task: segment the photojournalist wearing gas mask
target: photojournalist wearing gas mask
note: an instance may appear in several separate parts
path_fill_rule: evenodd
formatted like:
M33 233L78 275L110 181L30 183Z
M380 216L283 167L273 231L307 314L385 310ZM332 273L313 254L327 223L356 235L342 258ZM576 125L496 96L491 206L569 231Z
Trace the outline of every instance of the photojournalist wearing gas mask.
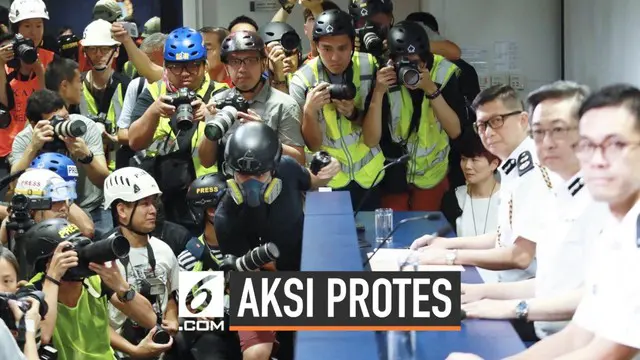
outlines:
M372 89L372 80L377 68L376 61L371 55L354 51L355 30L348 14L340 10L331 10L321 13L316 19L313 36L320 56L311 60L296 72L290 83L290 94L303 110L302 131L308 151L324 150L340 162L342 170L328 185L333 188L350 191L354 208L365 195L369 194L363 206L363 210L372 210L379 207L380 197L374 180L384 165L384 155L378 146L380 137L380 126L374 122L363 121L367 108L366 99Z
M227 180L228 189L216 211L214 223L218 243L223 254L241 257L260 245L271 243L277 247L279 254L275 266L276 270L293 271L300 271L303 221L303 192L324 185L341 170L339 163L327 155L323 156L316 176L312 174L289 156L282 155L282 146L275 131L263 122L250 122L240 126L231 136L225 147L225 172L233 178ZM255 345L270 344L276 339L266 333L243 341L244 337L241 333L241 345L244 351ZM279 359L292 359L292 339L280 339ZM268 347L267 356L272 348Z
M300 109L294 100L287 94L273 88L263 74L268 68L268 60L266 56L264 42L256 32L239 31L231 34L222 41L221 58L230 76L235 87L219 93L214 96L209 105L209 111L215 115L206 120L205 138L200 145L199 152L202 162L206 166L212 166L216 161L221 162L219 148L223 148L229 136L243 123L252 121L263 122L276 131L284 147L284 154L290 156L300 162L304 163L304 154L303 150L304 142L300 129Z
M188 187L196 177L218 171L212 163L203 165L196 150L199 142L205 137L205 116L209 112L204 104L217 92L227 88L226 84L214 83L206 74L206 64L207 54L201 34L194 30L186 27L177 29L170 33L164 46L164 78L147 86L140 95L131 115L132 122L129 128L129 144L132 150L137 151L145 150L146 156L139 165L156 178L163 193L162 199L167 220L186 226L196 236L197 227L189 215L184 198Z
M288 84L291 78L301 63L302 55L301 39L293 27L287 23L281 22L271 22L260 28L260 35L267 47L266 49L269 61L269 70L270 74L269 79L271 86L283 92L288 93Z
M75 162L78 172L77 192L78 196L77 204L91 216L95 225L95 231L98 238L113 228L112 219L104 213L100 207L103 199L102 190L103 183L109 172L103 150L101 132L93 121L83 116L75 114L69 114L62 99L59 94L50 90L37 90L29 99L27 106L27 116L31 125L24 128L15 138L11 155L9 159L12 166L12 174L25 169L41 152L58 152L69 155Z
M440 56L431 54L427 35L422 26L415 22L403 21L391 28L388 37L390 59L387 65L378 71L376 84L372 97L370 110L364 122L382 123L382 138L381 145L386 157L394 158L407 154L411 156L406 166L396 166L388 169L383 182L383 206L397 210L436 211L440 209L441 201L448 188L449 153L450 149L449 138L457 139L461 132L461 128L459 114L464 112L464 99L459 91L457 80L458 67Z
M177 303L175 297L178 287L178 262L171 248L161 240L149 235L156 227L156 199L161 193L156 181L142 169L131 167L126 167L115 171L105 180L105 208L110 207L118 223L115 232L122 234L130 246L129 256L116 260L118 267L126 282L140 294L149 300L157 317L157 324L151 338L154 343L164 346L165 351L171 347L172 337L178 330ZM147 329L134 321L117 307L110 306L111 326L129 342L139 344L147 335ZM143 356L124 342L113 347L134 358Z

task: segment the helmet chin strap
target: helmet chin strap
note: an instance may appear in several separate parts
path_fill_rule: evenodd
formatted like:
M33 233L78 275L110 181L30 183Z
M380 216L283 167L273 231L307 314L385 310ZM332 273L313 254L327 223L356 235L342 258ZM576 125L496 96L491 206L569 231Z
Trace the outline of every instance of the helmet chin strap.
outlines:
M87 59L89 63L92 67L92 69L98 72L102 72L106 70L111 62L115 53L115 49L113 49L110 54L109 58L106 63L107 65L99 67L96 66L88 56L87 55Z
M137 209L139 203L137 200L134 204L134 207L130 215L129 219L128 224L124 225L120 225L126 228L128 230L138 235L143 236L147 236L152 232L146 232L146 233L138 231L134 229L132 223L133 217Z
M261 74L261 77L257 84L249 90L242 90L236 86L235 82L232 82L234 86L235 89L242 94L249 93L254 93L260 85L262 85L265 81Z

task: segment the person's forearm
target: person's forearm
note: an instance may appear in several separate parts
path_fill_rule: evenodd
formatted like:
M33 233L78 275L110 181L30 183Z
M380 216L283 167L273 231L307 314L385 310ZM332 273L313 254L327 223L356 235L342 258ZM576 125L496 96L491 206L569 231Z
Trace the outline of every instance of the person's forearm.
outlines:
M105 179L109 176L109 169L103 156L96 156L91 163L88 164L76 163L84 169L89 179L94 185L100 189L103 189Z
M38 83L39 89L44 89L46 88L45 77L45 70L43 65L38 61L38 62L34 67L34 72Z
M532 261L532 257L529 253L522 252L517 246L513 245L508 247L499 247L491 249L482 249L468 250L464 249L458 250L455 263L459 265L469 265L479 267L490 270L497 270L526 269Z
M7 76L5 71L3 70L5 69L3 64L0 64L0 103L6 107L8 108L9 104L9 102L7 90Z
M39 151L35 149L29 144L25 149L21 156L11 167L11 173L13 174L25 169L29 168L30 164L37 155Z
M443 129L451 139L457 139L461 132L461 124L457 114L447 103L443 96L441 95L435 99L431 100L431 104L433 108L435 116L442 126Z
M495 242L497 235L494 231L494 233L489 233L476 236L464 237L460 237L443 240L442 244L444 248L451 249L491 249L495 247ZM438 243L439 248L442 243Z
M289 156L293 158L299 163L302 165L306 164L305 163L305 157L304 148L300 147L283 144L282 146L283 148L283 154Z
M70 205L69 212L69 221L77 226L80 230L83 235L93 240L95 233L95 225L91 217L75 203Z
M528 305L529 309L528 318L531 321L563 321L570 320L574 314L582 297L583 291L582 289L576 289L555 297L547 297L533 298L528 301Z
M6 227L7 219L4 219L1 224L0 227L0 242L1 246L6 246L9 240Z
M154 134L159 123L160 118L159 114L155 113L150 106L150 108L146 110L142 117L136 121L133 121L129 129L129 146L134 151L139 151L145 149L151 145L153 141Z
M571 353L575 350L587 345L589 343L588 339L582 336L578 337L574 336L573 331L573 327L577 325L570 324L559 332L547 337L536 343L525 351L505 359L508 360L528 360L551 359L555 359L565 354Z
M326 187L328 184L332 179L331 178L327 179L322 179L310 173L311 181L311 186L310 190L316 190L321 187Z
M164 71L162 67L153 63L145 53L136 46L135 42L130 38L128 38L122 43L127 53L129 59L141 76L147 79L150 84L162 79L163 71Z
M134 298L130 301L123 303L118 300L116 294L113 295L112 302L117 301L116 304L118 304L117 308L134 321L146 329L152 329L157 323L157 318L154 310L150 302L142 295L136 292Z
M319 151L322 145L322 130L318 120L318 112L308 109L306 105L303 112L302 131L303 137L308 148L313 152Z
M135 358L136 352L136 346L128 341L118 333L109 325L110 344L113 349L120 352L125 353Z
M48 306L48 311L46 317L43 318L40 325L41 333L41 340L42 344L49 344L53 335L57 318L58 295L59 287L51 281L45 278L43 281L43 291L45 295L45 300ZM60 278L55 280L60 281Z
M374 90L369 107L364 117L362 126L364 143L370 148L372 148L378 145L380 141L382 133L382 105L385 92Z
M432 53L440 55L446 58L446 59L454 61L460 59L461 55L461 50L456 44L446 40L442 41L430 41L430 48Z
M217 162L218 142L216 141L212 141L205 137L203 137L198 147L198 154L200 161L201 165L207 168L214 166Z
M8 213L7 208L8 207L0 205L0 220L2 220L8 217Z
M34 332L28 332L25 337L25 343L23 351L24 355L27 360L39 360L40 358L38 353L38 349L35 334Z
M173 297L173 295L170 295L171 298L167 304L165 311L164 318L167 320L171 321L178 322L178 307L177 303Z
M475 285L481 288L483 298L489 299L500 300L527 299L531 298L535 296L535 279L527 279L527 280L512 282L487 283L483 284ZM528 319L533 320L530 314ZM531 314L531 309L529 313Z
M128 129L124 129L120 128L122 129L118 129L117 135L118 141L119 144L129 146L129 142Z

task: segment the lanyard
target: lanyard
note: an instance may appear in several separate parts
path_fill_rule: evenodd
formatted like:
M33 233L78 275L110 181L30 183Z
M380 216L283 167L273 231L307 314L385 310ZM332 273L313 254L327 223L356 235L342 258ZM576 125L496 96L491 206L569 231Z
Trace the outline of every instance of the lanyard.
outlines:
M147 242L146 247L148 255L148 260L152 270L154 278L156 276L155 271L156 261L154 253L152 248L150 244L148 243ZM125 280L128 281L128 274L129 256L126 257L121 259L120 260L123 265L125 269Z

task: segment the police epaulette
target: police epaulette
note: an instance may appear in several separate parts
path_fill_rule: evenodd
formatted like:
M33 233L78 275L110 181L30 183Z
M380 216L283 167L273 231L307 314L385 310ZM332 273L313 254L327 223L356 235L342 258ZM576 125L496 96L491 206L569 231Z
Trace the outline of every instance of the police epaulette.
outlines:
M532 154L528 151L523 151L518 157L517 163L518 171L519 176L522 176L531 170L535 167L533 160Z
M584 187L584 181L582 177L577 177L570 185L569 183L568 189L571 195L574 196Z

